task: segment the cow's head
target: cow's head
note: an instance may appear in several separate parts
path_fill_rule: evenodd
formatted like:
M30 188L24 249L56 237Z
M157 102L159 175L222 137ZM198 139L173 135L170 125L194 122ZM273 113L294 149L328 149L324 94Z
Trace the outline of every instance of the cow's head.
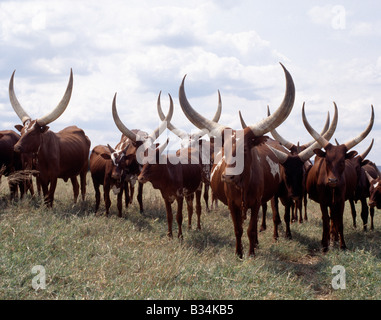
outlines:
M282 64L286 79L286 90L284 98L280 106L274 114L259 122L253 125L248 126L243 130L233 130L227 127L205 118L196 111L193 108L188 101L185 93L184 86L185 76L179 90L179 97L181 108L188 119L197 127L202 130L207 129L209 136L217 137L217 141L221 141L222 152L217 154L213 164L217 165L220 160L225 161L227 164L224 174L225 181L230 181L235 183L242 178L243 170L241 170L246 168L246 164L242 168L237 167L237 160L241 165L246 163L246 158L251 157L251 151L255 145L262 142L261 137L278 126L287 118L291 111L294 103L295 95L295 87L291 76ZM221 154L221 160L217 157Z
M381 209L381 178L379 175L375 178L374 178L366 171L365 172L370 185L369 192L370 192L369 201L369 207L372 208L376 207L377 209Z
M284 180L288 195L295 200L303 198L303 180L306 174L306 171L309 167L310 163L309 159L315 154L314 150L318 147L318 143L314 140L301 146L297 145L288 141L278 134L276 130L271 131L271 133L276 140L291 152L289 153L284 150L276 149L269 145L268 146L276 156L284 169ZM338 113L336 104L334 103L335 112L332 123L329 126L329 112L323 131L323 137L328 140L332 137L336 129L338 120ZM267 114L270 114L269 109ZM242 124L244 127L244 122ZM241 121L242 123L242 116Z
M358 136L341 145L334 145L314 130L308 122L306 118L304 104L303 105L302 112L303 122L306 128L313 138L318 142L320 147L326 150L316 149L314 151L316 155L325 161L326 173L326 185L333 188L337 187L342 181L343 175L345 168L345 162L347 159L351 159L357 155L357 151L351 151L349 150L362 141L368 135L372 128L374 121L374 109L372 105L371 108L372 112L370 122L367 128Z
M116 109L116 94L115 94L112 105L112 113L115 124L122 133L122 134L128 138L124 159L126 168L126 174L138 174L143 166L142 159L146 159L149 155L156 154L156 149L158 145L153 143L166 128L173 115L173 100L169 94L170 102L170 107L167 115L158 127L150 134L141 131L128 129L121 120ZM160 98L161 94L160 92L157 103L160 104Z
M13 149L17 152L28 153L33 153L38 152L41 142L41 135L45 133L49 129L48 124L56 120L65 110L69 103L72 91L73 83L73 75L71 69L69 81L65 94L60 102L54 110L41 118L33 120L31 118L22 107L16 97L13 86L15 70L13 73L9 85L9 94L11 105L23 124L24 125L15 125L16 129L20 131L21 135L20 139Z
M111 161L112 166L111 177L113 179L117 181L121 182L124 177L126 173L126 160L125 162L127 148L125 148L121 150L117 150L113 148L108 144L107 146L108 150L104 150L109 152L107 152L101 153L101 157L107 160Z

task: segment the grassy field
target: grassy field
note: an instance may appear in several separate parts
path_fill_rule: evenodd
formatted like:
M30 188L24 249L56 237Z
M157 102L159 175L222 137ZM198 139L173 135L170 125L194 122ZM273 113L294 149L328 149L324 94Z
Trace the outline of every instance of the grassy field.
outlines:
M276 243L272 238L273 225L270 211L267 218L268 230L259 234L259 247L254 258L245 257L241 260L234 255L235 241L232 223L227 208L221 204L217 210L206 213L203 206L202 231L187 229L186 208L183 222L184 238L169 240L166 235L167 228L164 204L159 192L152 189L150 184L145 185L144 200L145 212L140 215L136 200L121 219L117 217L116 200L112 195L112 216L94 215L95 200L90 176L88 176L87 201L73 205L71 186L60 181L57 190L54 208L50 210L41 205L41 200L28 198L23 201L13 203L8 200L9 193L5 178L2 182L0 193L0 299L251 299L381 299L381 219L379 213L375 213L375 230L363 233L361 220L358 215L357 230L352 227L349 205L346 205L345 220L345 232L348 249L343 252L335 245L325 254L321 253L320 241L322 231L320 213L316 204L309 201L309 221L301 224L295 222L291 227L293 240L284 239L284 227L279 228L281 237ZM346 289L332 289L332 279L336 276L331 272L335 265L344 266ZM32 268L37 265L43 266L46 273L46 289L33 289L32 282L37 273L32 273ZM243 239L245 253L249 249L245 231ZM178 229L174 219L174 235Z

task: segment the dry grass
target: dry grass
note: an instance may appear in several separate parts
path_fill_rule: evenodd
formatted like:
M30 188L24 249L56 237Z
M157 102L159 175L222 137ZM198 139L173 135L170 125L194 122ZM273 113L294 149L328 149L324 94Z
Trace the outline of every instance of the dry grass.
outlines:
M316 204L309 202L309 222L291 225L293 240L287 240L281 236L285 229L280 230L281 238L275 243L272 238L272 226L270 213L268 217L268 230L259 234L260 244L255 258L238 259L234 254L235 246L234 232L228 210L221 204L218 210L207 213L203 210L201 231L186 229L187 218L184 214L184 240L168 240L164 205L159 192L145 184L144 200L145 212L140 215L136 200L122 218L118 218L114 195L112 199L111 216L107 218L102 214L94 215L94 194L90 176L88 176L87 201L73 205L71 185L59 181L54 208L49 211L43 206L41 199L27 197L24 201L10 202L8 187L3 181L0 197L0 299L263 299L381 299L381 250L379 245L381 237L381 219L376 211L375 231L362 232L359 217L357 230L352 228L350 214L347 208L345 215L345 232L348 250L344 252L333 246L327 254L320 253L321 228L320 213ZM339 264L346 268L346 290L333 290L331 284L333 276L332 267ZM32 287L33 275L30 270L36 265L43 265L46 271L46 289L35 291ZM244 233L244 249L248 251L248 240ZM177 227L174 222L174 235Z

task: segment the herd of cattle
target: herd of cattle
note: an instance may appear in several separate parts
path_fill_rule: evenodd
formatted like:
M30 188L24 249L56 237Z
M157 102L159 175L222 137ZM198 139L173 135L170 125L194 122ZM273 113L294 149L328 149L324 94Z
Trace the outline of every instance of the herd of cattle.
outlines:
M374 163L366 159L373 143L361 154L351 150L370 133L374 120L374 111L372 105L370 122L361 134L343 144L329 142L336 129L338 118L338 109L334 102L334 116L331 122L328 114L326 123L321 133L315 131L306 118L304 103L302 110L303 124L314 140L302 145L291 143L277 133L276 128L286 120L294 105L295 89L292 77L282 64L285 73L286 89L284 99L273 114L268 108L268 117L253 125L246 125L240 112L242 130L235 130L218 123L221 113L221 97L218 91L219 98L217 112L212 120L205 118L192 107L186 96L184 87L185 76L180 86L179 100L182 110L191 123L201 130L191 135L175 127L171 122L174 107L171 95L169 110L166 116L162 112L159 93L157 108L161 123L151 134L138 130L129 130L119 117L116 106L116 93L112 103L112 114L115 124L122 134L121 140L114 148L109 145L99 145L90 150L90 141L82 129L75 126L68 127L56 133L49 130L48 124L56 120L65 110L69 103L73 85L72 70L66 92L54 111L33 121L20 104L14 92L14 72L9 82L9 94L11 105L23 124L14 126L21 134L8 130L0 131L0 165L3 175L8 176L24 172L23 178L9 183L11 199L22 196L29 190L34 194L31 172L35 175L38 188L42 190L46 206L52 207L58 178L71 181L76 202L81 188L82 200L86 193L86 173L90 170L95 191L96 212L99 208L101 196L99 185L103 185L105 206L107 216L111 205L110 194L111 189L117 196L118 215L122 216L122 202L124 193L126 209L132 201L136 180L139 184L137 197L141 213L143 209L142 195L144 183L151 182L155 189L159 189L164 200L167 214L168 236L172 237L172 204L176 199L177 205L176 219L178 226L178 237L182 237L182 210L185 197L188 213L188 227L191 227L194 197L196 197L197 228L201 229L201 194L203 185L206 210L209 211L208 198L210 186L212 191L212 206L219 200L228 206L232 218L236 240L236 255L243 257L242 237L244 221L250 208L251 212L247 233L249 240L249 255L253 255L258 242L259 208L263 210L261 230L266 229L266 218L267 203L271 200L274 228L274 239L278 238L278 226L281 222L278 205L279 199L284 207L284 219L287 237L291 238L290 221L295 220L303 221L303 202L304 206L304 219L307 220L307 197L320 204L323 224L322 246L324 251L328 250L330 239L340 240L340 248L345 249L343 222L344 203L348 200L351 206L354 226L356 226L356 214L354 202L361 200L361 215L364 230L367 230L369 211L373 230L374 207L381 208L381 175ZM181 148L174 154L163 152L169 142L159 144L154 142L167 128L182 139ZM201 139L207 133L210 139ZM266 133L271 133L274 139L269 138ZM80 184L76 181L79 174ZM309 161L315 155L314 162Z

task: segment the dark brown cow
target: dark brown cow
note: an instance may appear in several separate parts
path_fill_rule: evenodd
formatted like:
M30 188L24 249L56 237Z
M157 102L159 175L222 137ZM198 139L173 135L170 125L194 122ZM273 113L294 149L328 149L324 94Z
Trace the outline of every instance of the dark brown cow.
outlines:
M311 199L320 204L322 215L323 225L322 246L324 251L328 250L330 239L330 220L331 222L331 231L335 238L340 238L340 248L345 250L346 246L344 236L343 216L345 201L354 196L357 179L356 171L353 165L347 160L356 156L357 152L349 150L365 138L371 130L374 122L374 111L372 105L372 114L370 122L366 130L357 137L340 146L335 146L321 136L311 127L306 118L303 105L302 113L304 125L313 137L325 151L319 149L315 149L316 156L314 164L308 174L306 185L308 194ZM330 213L328 211L329 207Z
M187 118L196 126L201 129L207 129L210 135L222 139L222 148L220 153L216 155L211 177L211 186L218 199L228 205L232 217L236 239L236 253L239 257L243 256L242 240L243 228L243 220L246 216L247 209L251 208L251 217L247 232L250 242L249 255L254 255L254 249L258 242L257 229L258 211L263 201L271 199L277 190L279 183L279 165L275 156L268 147L262 144L267 138L262 136L280 125L289 115L293 107L295 96L295 87L291 76L282 64L286 79L286 93L281 105L274 114L258 123L247 127L243 130L233 130L206 119L194 110L187 100L184 89L184 78L179 91L180 104Z
M122 217L122 194L123 182L125 178L125 168L126 164L125 157L126 157L125 150L117 151L109 145L105 146L99 145L92 150L90 157L90 170L95 191L96 203L95 211L98 211L100 203L100 192L99 187L103 184L105 206L106 208L106 216L108 216L111 204L110 195L110 190L112 190L117 197L117 205L119 217Z
M202 169L202 181L204 185L204 192L203 196L206 206L207 212L209 212L209 202L208 204L209 197L210 177L215 151L214 144L214 140L212 138L208 141L204 139L200 139L207 133L205 130L200 130L193 134L189 134L184 131L179 129L170 122L167 125L168 129L178 136L182 140L181 145L182 148L188 148L199 149L200 154L200 158ZM218 90L218 107L212 121L217 122L219 121L221 115L222 105L220 92ZM161 109L160 103L158 103L158 113L161 120L163 121L165 117ZM217 200L212 194L212 209L214 205L217 206Z
M14 152L14 146L18 141L20 139L20 135L15 132L11 130L4 130L0 132L0 180L2 175L7 176L12 174L17 171L22 170L22 162L20 154ZM10 192L10 196L13 201L18 195L18 186L20 189L21 198L24 193L24 184L22 181L15 183L8 181Z
M374 228L373 220L374 212L374 208L381 209L381 174L380 172L374 163L369 162L369 163L363 166L364 171L366 176L369 183L369 205L371 216L371 230L375 229Z
M304 195L306 175L305 164L314 154L314 149L319 146L317 142L313 143L302 151L295 154L287 152L271 139L269 139L266 143L271 150L273 151L281 165L280 175L280 183L278 191L275 195L276 214L278 214L278 197L285 208L286 236L291 238L290 221L290 212L295 202L301 204ZM335 115L331 125L328 130L324 133L323 137L330 139L336 129L338 117L337 114L337 108L335 104ZM274 236L278 235L277 229L279 225L275 224Z
M118 151L125 150L125 180L123 184L122 192L125 191L125 203L127 208L129 203L131 203L134 191L134 186L141 171L142 165L137 160L136 154L137 150L143 146L147 149L153 147L153 143L166 128L167 124L171 119L173 115L173 100L169 94L170 104L168 115L160 125L150 135L146 132L135 129L131 130L126 127L120 119L116 107L116 94L114 95L112 106L112 113L115 124L122 133L122 136L120 141L115 148ZM140 208L140 212L143 212L142 193L143 195L143 184L139 182L138 196L137 197ZM157 103L159 107L161 93L160 91Z
M350 203L353 222L353 227L356 228L357 227L356 220L356 209L354 203L360 200L361 204L361 216L363 223L363 230L366 231L368 222L369 208L367 203L367 199L370 195L369 193L370 185L366 175L365 170L368 170L372 175L376 177L378 170L375 164L365 159L371 149L373 145L374 139L368 148L361 154L351 159L346 161L346 165L348 161L350 161L355 168L357 176L357 183L354 195L354 198L348 199ZM371 229L374 228L373 224L374 208L370 208L371 216Z
M291 222L298 221L298 211L299 213L299 223L303 223L302 208L304 203L304 220L308 221L307 210L307 204L308 202L306 189L305 184L306 177L308 172L312 166L312 164L308 157L307 152L301 157L306 160L304 161L303 168L302 197L296 197L294 201L295 203L294 209L293 209ZM285 139L275 129L270 132L273 138L290 151L292 155L296 155L305 150L309 147L314 143L316 143L315 140L309 142L302 145L295 144ZM330 118L328 113L326 122L322 131L321 135L325 134L329 127ZM290 161L288 165L286 164L287 167L290 167L295 161ZM332 135L325 137L328 141ZM268 115L270 115L269 105L268 107ZM291 173L289 168L287 171ZM287 158L283 157L284 161ZM313 157L313 151L312 154L309 152ZM319 145L315 145L316 147ZM336 111L336 104L335 109ZM242 122L242 116L241 119ZM333 129L332 133L333 135Z
M168 227L168 236L172 238L172 227L173 215L171 205L176 199L177 207L176 219L178 227L178 237L182 237L182 214L183 202L184 196L186 200L188 215L188 227L191 228L191 223L193 212L193 202L195 192L196 194L197 229L201 229L201 205L200 200L201 196L202 182L201 178L202 172L201 166L199 163L199 157L198 150L187 148L179 155L170 154L166 155L161 155L163 148L157 148L155 158L145 164L138 178L141 183L151 182L154 188L160 190L162 196L165 202Z
M9 93L11 104L16 113L22 121L23 126L17 126L21 133L21 137L13 149L17 152L24 153L35 153L37 161L37 169L39 172L39 179L47 206L52 207L58 177L61 178L66 182L69 178L73 184L74 192L74 202L76 202L79 192L79 187L76 175L80 175L81 189L82 199L85 200L86 188L86 176L88 168L88 161L90 146L90 139L85 135L84 131L75 126L68 127L56 133L49 130L48 124L56 120L65 110L70 100L73 83L73 76L71 71L68 85L64 96L61 101L53 111L43 117L36 120L32 120L19 103L14 92L13 86L14 72L12 75L9 86Z

